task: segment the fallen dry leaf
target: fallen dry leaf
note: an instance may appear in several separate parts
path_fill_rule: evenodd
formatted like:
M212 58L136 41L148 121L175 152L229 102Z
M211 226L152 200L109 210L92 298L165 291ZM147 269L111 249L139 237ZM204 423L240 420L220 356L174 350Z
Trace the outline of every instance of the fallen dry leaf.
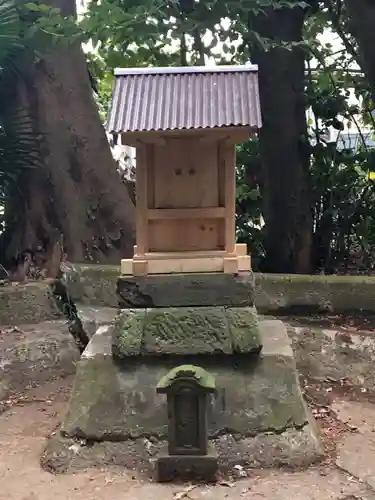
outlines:
M190 492L198 486L196 485L189 485L183 490L174 494L174 500L181 500L185 497L187 497L189 492Z
M220 481L218 484L221 486L232 488L236 484L232 483L231 483L227 481Z

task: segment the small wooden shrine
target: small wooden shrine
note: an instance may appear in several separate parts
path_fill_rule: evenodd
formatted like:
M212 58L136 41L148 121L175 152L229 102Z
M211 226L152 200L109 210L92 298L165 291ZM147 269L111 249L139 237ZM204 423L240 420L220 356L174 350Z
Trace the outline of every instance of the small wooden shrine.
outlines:
M133 258L121 260L121 274L126 275L214 272L234 273L250 270L251 264L246 245L236 244L235 223L236 180L235 163L235 145L248 139L261 126L257 66L221 66L212 68L202 67L118 69L115 73L116 79L111 112L108 122L108 131L120 135L122 144L136 146L136 244Z

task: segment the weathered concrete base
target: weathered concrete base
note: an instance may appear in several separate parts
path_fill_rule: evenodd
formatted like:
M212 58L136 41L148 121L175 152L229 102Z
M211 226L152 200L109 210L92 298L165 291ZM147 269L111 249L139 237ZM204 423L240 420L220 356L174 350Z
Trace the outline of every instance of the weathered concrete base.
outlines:
M234 467L240 465L246 468L272 468L285 467L298 469L307 467L323 458L323 453L314 423L305 425L302 429L290 429L281 433L261 433L256 436L244 438L236 434L226 434L210 441L217 451L220 472L224 474L232 472ZM136 469L141 473L151 477L155 477L155 464L158 456L162 456L167 447L167 443L152 436L124 441L91 441L80 439L63 437L59 432L50 438L41 460L44 469L57 473L70 473L90 467L119 466L132 470Z
M211 482L215 481L218 470L218 460L216 450L211 446L208 454L204 456L194 456L166 455L158 457L156 464L156 477L159 482L165 482L172 481L176 479L193 480L203 480Z
M158 381L174 366L189 363L199 365L211 372L216 380L218 395L211 403L209 411L209 436L216 449L222 468L242 463L249 466L262 467L279 465L306 466L323 455L315 428L312 423L300 389L293 354L285 327L279 320L262 320L260 326L263 348L261 356L243 355L230 355L143 357L128 358L124 361L115 361L112 356L112 340L109 328L103 327L93 336L79 363L75 384L69 410L60 431L49 443L44 462L46 466L58 470L110 463L149 470L163 450L167 433L167 413L165 397L157 394L155 388Z
M160 275L150 275L142 277L122 276L117 280L117 292L120 308L136 308L210 306L244 307L253 305L254 293L254 275L250 272L242 272L236 275L220 273L195 273Z

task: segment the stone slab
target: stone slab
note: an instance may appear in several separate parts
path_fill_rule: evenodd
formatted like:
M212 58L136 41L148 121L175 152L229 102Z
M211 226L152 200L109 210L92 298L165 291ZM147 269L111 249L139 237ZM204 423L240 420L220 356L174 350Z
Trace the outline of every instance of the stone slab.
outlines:
M112 323L117 314L117 310L115 308L105 307L92 307L79 304L76 304L77 308L77 312L80 320L81 320L84 331L85 331L90 339L96 331L100 326L106 325Z
M33 324L45 321L60 319L64 316L57 306L50 285L46 282L40 282L25 283L19 284L13 283L0 287L0 324L5 325Z
M71 264L65 266L64 272L66 285L73 302L78 302L84 305L107 307L112 307L117 308L118 304L118 300L116 294L116 283L117 279L120 274L120 266L103 265Z
M16 330L10 328L2 330L0 340L0 401L7 398L12 394L59 377L63 377L75 373L76 365L80 356L79 351L65 321L51 321L33 325L19 325Z
M322 328L312 322L306 323L293 322L288 328L289 335L292 340L298 369L301 374L309 379L338 381L345 378L352 385L368 392L375 390L375 336L371 333L338 328Z
M375 489L375 462L374 458L375 454L375 440L373 436L366 434L347 434L341 441L338 446L338 454L336 462L336 465L348 473L364 482L374 489Z
M213 355L239 353L243 354L260 351L261 346L258 317L256 311L253 307L239 307L235 308L217 307L182 307L178 308L165 308L122 310L115 319L112 331L113 337L114 355L118 358L125 358L129 356L150 355L188 355L209 354Z
M254 274L247 272L235 274L213 273L195 273L160 275L149 275L144 277L122 276L117 280L117 292L120 308L188 307L195 306L229 306L234 307L253 306Z
M204 456L181 456L177 455L171 456L169 455L161 456L157 459L156 466L156 477L159 482L168 482L176 480L201 480L211 482L215 481L218 470L218 460L216 451L213 448L210 453Z
M332 409L336 414L337 418L351 426L353 432L349 434L344 435L338 444L336 465L353 476L358 478L372 488L375 489L375 463L374 459L375 453L375 405L369 402L365 402L342 400L336 400L332 405Z
M366 434L375 440L375 404L373 403L361 401L355 401L336 399L331 403L331 409L335 414L337 419L348 425L354 430L356 430L362 434Z
M104 326L94 335L79 362L69 410L62 425L60 437L67 442L78 438L90 442L112 442L110 453L116 454L115 449L129 450L139 442L149 441L155 444L156 458L167 435L167 409L165 396L156 393L157 382L171 369L178 365L190 363L203 367L215 377L218 393L211 400L208 417L209 439L214 443L222 464L231 457L232 464L239 460L239 451L255 466L269 464L293 462L293 452L297 461L312 461L321 455L318 438L302 396L288 335L282 321L267 321L259 323L264 350L260 356L244 355L193 356L129 357L122 361L114 360L112 355L111 328ZM273 448L274 442L278 442L287 455L280 455L278 459L272 457L276 450L272 448L264 460L266 442ZM244 445L245 439L253 444L253 452L246 453L249 444ZM116 463L124 458L111 456Z

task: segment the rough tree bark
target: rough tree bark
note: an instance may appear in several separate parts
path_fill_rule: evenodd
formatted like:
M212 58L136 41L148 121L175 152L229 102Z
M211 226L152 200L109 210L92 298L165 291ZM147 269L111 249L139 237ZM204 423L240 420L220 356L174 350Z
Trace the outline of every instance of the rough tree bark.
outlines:
M372 92L373 96L375 96L375 16L375 2L372 0L345 0L345 4L347 8L349 17L349 28L351 33L356 40L358 44L360 55L360 62L363 69L367 76Z
M94 100L90 83L88 70L80 44L73 44L66 48L60 46L37 60L20 75L17 93L18 105L28 110L34 134L40 139L39 166L23 173L6 209L6 230L1 240L2 253L9 259L27 250L35 251L38 246L47 249L55 244L56 234L62 234L64 249L68 259L74 262L93 261L119 264L120 257L131 255L134 239L133 213L134 209L126 187L120 180ZM75 2L71 0L51 0L43 2L61 8L64 15L75 15Z
M297 273L309 273L311 269L312 229L312 216L310 204L309 175L309 160L307 150L307 134L304 95L304 53L299 47L288 51L279 47L265 51L259 45L252 52L252 62L259 64L259 75L260 95L263 126L260 132L260 149L263 173L266 231L266 259L263 269L268 272ZM262 37L277 41L298 42L302 40L302 32L305 13L301 8L270 9L258 15L249 17L249 29L256 32Z

